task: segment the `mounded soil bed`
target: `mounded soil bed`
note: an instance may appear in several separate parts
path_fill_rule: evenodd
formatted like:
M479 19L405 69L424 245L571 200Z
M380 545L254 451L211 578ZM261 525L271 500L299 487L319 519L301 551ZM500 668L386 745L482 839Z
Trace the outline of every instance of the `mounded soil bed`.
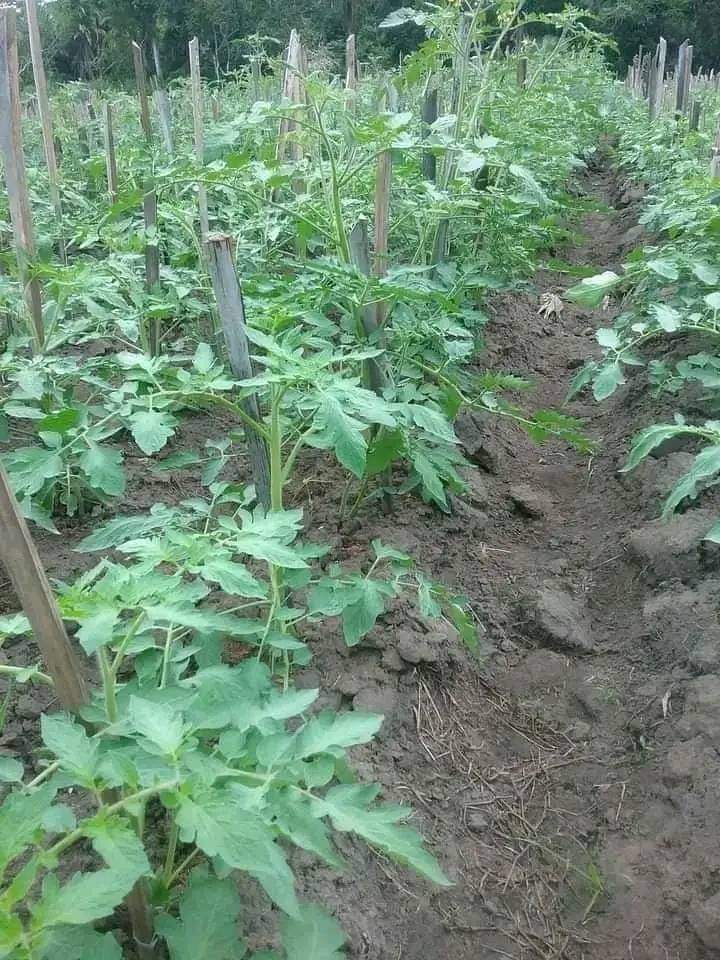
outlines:
M293 855L304 896L326 903L348 932L352 960L474 960L497 957L584 960L702 960L720 951L720 807L718 803L720 722L720 560L715 548L699 540L718 511L718 497L709 494L669 525L657 521L662 494L687 463L688 451L680 448L630 474L621 474L631 435L673 411L666 400L652 396L641 372L602 406L585 397L568 405L567 412L584 419L598 450L589 458L555 443L539 447L506 421L463 414L457 429L472 467L468 491L448 517L410 498L389 518L368 507L351 532L333 526L341 493L340 473L323 459L306 458L294 500L305 507L312 538L332 542L334 559L364 559L375 536L410 553L431 575L467 595L490 652L479 667L451 632L422 621L408 605L397 604L364 645L349 652L336 634L310 634L316 659L298 678L299 685L323 687L321 706L378 711L387 717L377 742L352 754L362 776L382 783L386 797L409 804L455 886L437 891L345 835L337 840L350 868L335 875L303 853ZM539 314L543 294L560 294L573 280L541 269L531 291L494 298L483 365L535 379L524 401L528 408L560 407L575 369L594 348L594 330L611 321L611 312L581 310L567 303L558 317ZM614 269L642 239L637 223L637 193L625 193L608 166L588 170L579 187L599 208L584 219L573 246L556 254L578 264ZM14 695L0 743L3 750L23 752L50 695L35 688ZM71 551L88 528L73 524L62 538L39 534L38 546L52 576L68 578L97 559ZM139 459L130 498L118 511L127 513L194 494L191 481L172 477L158 489ZM248 884L244 916L253 919L250 946L266 946L272 923L270 904ZM224 424L199 418L186 426L186 435L219 436ZM23 643L5 647L1 655L17 665L35 656ZM7 610L15 605L4 582Z

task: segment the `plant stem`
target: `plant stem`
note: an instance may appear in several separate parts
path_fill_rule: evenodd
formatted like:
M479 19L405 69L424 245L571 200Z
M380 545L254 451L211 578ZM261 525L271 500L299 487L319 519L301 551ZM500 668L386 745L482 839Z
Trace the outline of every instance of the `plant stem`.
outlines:
M0 665L0 675L6 675L11 677L15 677L27 673L28 668L24 667L18 667L7 665ZM52 677L38 670L30 675L28 679L32 680L36 679L40 682L51 686L55 686Z
M168 844L162 876L163 882L167 890L171 887L173 876L173 871L179 835L179 827L174 819L171 824L168 840Z
M115 684L115 675L110 664L106 649L101 647L97 652L97 656L103 683L103 690L107 717L111 724L116 722L118 717L118 711Z

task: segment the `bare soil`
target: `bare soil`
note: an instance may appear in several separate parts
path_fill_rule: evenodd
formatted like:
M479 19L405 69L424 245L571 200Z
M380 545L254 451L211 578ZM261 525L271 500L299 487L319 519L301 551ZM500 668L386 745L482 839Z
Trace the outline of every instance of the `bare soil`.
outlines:
M376 743L353 753L361 775L382 783L386 797L408 803L455 886L437 891L355 841L340 836L338 845L350 864L344 875L330 872L302 853L294 854L304 897L326 903L348 932L351 960L472 960L501 957L517 960L700 960L720 955L720 909L713 898L720 886L720 755L719 554L700 539L716 514L719 496L708 493L669 526L656 521L663 492L687 462L688 450L677 449L628 475L620 473L632 434L672 412L672 404L651 394L642 371L602 406L585 397L568 405L567 413L584 418L598 450L589 458L555 443L539 447L508 422L463 413L457 431L472 462L468 490L449 517L408 498L387 518L368 508L352 531L338 531L333 521L341 494L341 473L317 456L306 459L294 499L306 508L311 538L332 542L335 559L361 560L375 537L410 552L431 575L466 594L492 651L480 665L462 648L452 630L439 630L400 602L361 647L349 652L335 631L312 634L315 662L297 678L300 684L323 687L322 706L382 711L387 719ZM561 407L574 370L594 349L594 329L611 321L614 309L587 311L567 303L558 317L538 313L544 293L562 294L572 279L541 269L531 291L494 298L483 365L535 378L535 385L523 402L534 408ZM605 161L587 171L578 188L601 207L585 218L571 247L555 252L566 261L613 269L643 240L637 227L637 191L629 196ZM49 694L34 689L13 698L0 749L25 751L40 710L51 707ZM88 526L72 524L61 538L39 535L39 547L52 575L67 578L94 559L72 552ZM123 513L193 494L182 476L155 490L141 460ZM266 946L274 924L269 903L248 884L246 917L257 916L250 946ZM220 435L223 425L199 419L185 429L202 437ZM0 653L19 664L35 655L21 642Z

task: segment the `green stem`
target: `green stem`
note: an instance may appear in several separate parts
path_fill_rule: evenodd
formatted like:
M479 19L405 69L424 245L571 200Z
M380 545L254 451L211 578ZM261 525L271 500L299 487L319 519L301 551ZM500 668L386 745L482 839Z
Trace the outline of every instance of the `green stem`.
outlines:
M28 667L18 667L7 665L0 665L0 675L6 675L11 677L15 677L27 673ZM53 679L48 675L38 670L27 677L31 681L36 679L40 682L54 687Z
M115 684L115 677L105 648L100 648L97 653L97 657L103 682L103 690L107 717L111 724L116 722L118 718L118 711Z
M172 883L173 875L173 871L179 836L179 827L173 819L170 829L168 844L162 876L163 883L166 889L169 889Z

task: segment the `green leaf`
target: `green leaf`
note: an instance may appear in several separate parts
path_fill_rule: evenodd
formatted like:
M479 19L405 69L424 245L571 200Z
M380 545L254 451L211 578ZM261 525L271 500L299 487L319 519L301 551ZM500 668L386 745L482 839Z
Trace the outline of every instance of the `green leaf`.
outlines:
M212 350L209 344L202 342L197 345L195 354L193 358L193 366L199 373L204 374L208 373L214 364L214 358Z
M621 472L628 472L632 470L654 449L667 439L680 433L685 432L683 428L675 424L656 424L641 432L635 440L632 446L627 463Z
M618 387L625 382L621 364L618 362L604 363L600 368L593 381L593 395L597 401L601 401L612 395Z
M400 457L404 448L404 438L401 431L384 429L378 432L371 441L367 452L366 463L366 472L369 477L373 477L384 471L395 461Z
M651 308L651 312L661 328L667 332L675 332L680 328L682 321L682 314L674 308L665 304L654 304Z
M237 933L237 923L241 907L236 884L231 878L222 880L209 876L205 868L199 868L193 871L179 904L179 920L164 913L156 922L156 931L166 939L170 952L171 960L238 960L245 955L246 950Z
M587 308L595 308L601 304L607 294L620 283L622 278L612 271L606 271L601 274L583 279L580 283L568 289L565 294L566 298Z
M80 410L76 408L64 408L43 418L37 425L38 431L63 433L77 425L80 419Z
M43 487L46 480L63 475L65 471L65 466L62 459L58 454L40 447L19 448L2 456L2 460L7 470L14 490L16 494L29 497L39 492Z
M719 521L713 525L704 538L706 540L716 543L720 543L720 521Z
M283 918L281 922L281 937L287 960L340 960L345 955L340 952L347 939L338 922L318 906L313 904L303 904L300 909L298 918Z
M259 816L243 807L242 800L234 796L230 788L218 789L207 788L191 797L181 797L176 819L181 831L181 840L186 843L195 843L210 857L220 857L228 866L245 871L257 879L273 901L288 914L297 915L298 907L294 889L294 879L281 850L274 840L273 833Z
M122 960L123 956L121 947L111 933L101 934L89 927L60 926L43 932L43 941L39 960L96 960Z
M373 629L378 617L385 611L385 599L382 591L377 581L362 578L357 581L355 588L356 599L343 610L342 619L344 639L348 646L354 646Z
M272 811L276 827L290 840L298 846L321 857L325 862L337 868L343 867L343 861L331 844L325 824L314 813L307 802L298 797L283 795L272 801Z
M325 711L310 720L298 733L295 750L295 758L302 759L330 751L337 753L339 747L341 749L369 742L381 727L383 720L382 716L354 711L337 714L329 711Z
M339 462L358 478L363 476L365 469L367 450L367 445L362 432L362 425L346 414L337 398L331 395L323 394L319 410L319 417L334 449Z
M79 552L87 552L110 549L121 545L131 540L142 538L153 531L167 527L169 523L176 515L176 511L163 505L157 505L150 514L114 518L83 539L76 548Z
M21 782L24 774L24 768L22 763L13 758L5 756L0 756L0 781L5 782Z
M41 818L54 799L57 788L51 784L46 784L30 793L13 792L6 797L0 806L0 871L23 850L38 835L42 837Z
M185 734L185 727L181 715L168 705L148 700L135 696L130 696L129 718L134 730L156 747L164 755L174 755L182 744Z
M54 755L60 763L63 770L72 775L76 782L88 787L92 787L96 777L99 759L99 741L89 738L83 727L67 716L61 714L41 715L41 733L44 744Z
M706 447L696 456L692 468L680 480L675 486L663 506L662 517L669 518L686 498L694 499L698 494L698 486L702 481L713 477L720 472L720 444Z
M75 815L71 808L64 804L55 804L46 811L42 818L42 825L44 830L48 833L68 833L76 829L77 823Z
M657 258L647 262L648 268L657 275L665 279L672 280L677 280L679 276L679 271L676 263L668 259Z
M353 784L335 786L328 791L324 798L312 801L318 810L329 816L338 831L356 833L370 844L382 850L395 860L410 867L433 882L445 886L450 884L434 857L424 848L421 836L413 829L398 822L407 818L412 812L409 808L392 805L369 807L377 795L380 787Z
M597 341L602 347L610 349L618 349L621 345L621 340L619 334L612 328L599 328L596 332L595 336Z
M447 443L455 444L459 442L449 420L440 412L428 406L408 403L403 407L417 426L435 438Z
M134 413L129 419L132 436L136 443L145 454L150 455L156 453L164 447L170 437L174 435L177 420L168 413L155 410L144 410Z
M414 450L411 455L411 462L420 479L423 490L427 497L442 507L447 507L447 501L441 477L428 457L419 450Z
M24 929L19 917L0 909L0 958L13 957L18 956L13 950L22 943L24 936Z
M224 592L248 598L264 598L268 595L266 586L258 581L243 564L233 561L228 557L217 556L207 559L197 571L204 580L218 583Z
M116 608L101 609L82 619L77 636L85 652L90 655L113 640L113 630L120 617L120 610Z
M68 882L61 886L55 874L48 874L44 880L41 900L32 908L33 920L33 928L38 929L66 924L77 925L88 924L105 917L109 916L131 890L134 882L127 883L121 875L110 869L81 874L77 873Z
M79 456L78 462L93 487L113 497L118 497L122 495L125 489L126 480L122 465L123 459L122 453L118 450L89 441L89 448Z
M107 819L101 817L85 825L85 833L91 839L94 850L102 857L123 885L128 884L132 886L140 877L149 875L152 871L142 842L135 831L128 822L118 817Z
M691 269L696 278L705 284L713 286L720 283L720 272L715 266L703 261L697 261L692 264Z
M713 310L720 310L720 291L718 292L714 292L707 295L704 298L705 303Z

